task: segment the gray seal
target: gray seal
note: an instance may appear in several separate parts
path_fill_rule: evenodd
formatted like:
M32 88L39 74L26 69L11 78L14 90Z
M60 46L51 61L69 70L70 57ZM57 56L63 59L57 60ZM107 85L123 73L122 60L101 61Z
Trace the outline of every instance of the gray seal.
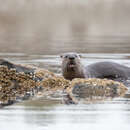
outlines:
M127 80L130 76L130 68L126 66L117 63L111 62L99 62L91 64L87 66L84 66L81 62L81 55L77 53L65 53L61 55L62 61L62 73L65 79L71 80L75 78L101 78L101 79L105 78L114 80L118 81Z

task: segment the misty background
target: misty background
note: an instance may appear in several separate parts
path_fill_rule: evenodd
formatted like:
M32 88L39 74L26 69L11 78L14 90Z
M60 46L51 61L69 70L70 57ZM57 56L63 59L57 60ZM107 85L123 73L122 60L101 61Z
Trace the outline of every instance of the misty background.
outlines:
M63 52L74 51L85 53L130 53L130 0L12 0L3 0L5 1L0 0L0 53L17 53L40 54L58 54Z

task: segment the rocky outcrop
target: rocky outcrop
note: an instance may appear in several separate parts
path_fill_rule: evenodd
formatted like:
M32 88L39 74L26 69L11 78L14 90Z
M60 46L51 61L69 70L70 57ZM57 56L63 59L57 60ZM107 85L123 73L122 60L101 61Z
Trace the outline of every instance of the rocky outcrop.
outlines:
M90 78L92 79L74 79L71 83L71 84L66 90L66 91L68 94L70 99L69 100L71 99L74 103L84 103L95 102L95 101L111 99L111 98L123 96L126 92L128 90L122 83L111 80L103 79Z
M0 68L0 106L10 105L16 102L24 100L34 96L39 92L43 93L51 91L51 92L62 91L64 96L64 102L68 104L74 103L79 103L81 102L86 103L92 101L102 100L110 98L117 97L124 95L127 90L127 88L121 83L110 80L104 79L75 79L71 81L64 79L63 77L57 76L53 73L47 70L34 67L18 65L13 64L9 62L8 62L3 61L4 64L1 63Z
M52 76L54 76L54 74L46 70L42 69L36 69L36 71L29 73L22 72L18 72L15 68L9 68L6 66L0 66L0 106L10 105L16 102L21 101L27 99L35 95L39 92L43 90L43 86L40 86L40 82L44 79L48 78ZM31 68L27 68L28 70Z
M128 90L126 86L119 82L113 81L114 80L100 79L93 78L87 79L78 79L78 78L71 81L67 80L62 77L56 76L58 77L54 77L48 78L41 82L41 86L43 86L49 91L53 91L62 90L64 93L65 94L64 99L64 103L69 104L86 103L93 102L110 99L117 97L119 97L124 96L124 95L127 91Z

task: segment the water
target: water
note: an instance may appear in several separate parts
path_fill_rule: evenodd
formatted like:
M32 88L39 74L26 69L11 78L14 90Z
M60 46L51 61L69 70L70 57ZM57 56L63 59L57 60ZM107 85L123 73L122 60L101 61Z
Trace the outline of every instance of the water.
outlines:
M17 104L0 109L0 126L1 130L29 130L67 130L65 129L71 130L86 129L93 130L97 129L104 130L102 129L111 130L117 129L120 130L124 129L129 130L130 128L129 121L130 123L130 100L128 96L125 98L119 98L109 101L103 101L98 103L88 104L70 105L66 105L61 103L62 98L42 97L38 97L31 100L22 102ZM32 55L13 53L0 53L0 58L5 58L12 62L17 63L31 64L48 69L59 75L61 74L60 63L61 65L61 58L57 55ZM87 65L99 61L113 61L130 67L130 59L129 61L130 54L94 54L88 54L84 53L83 55L82 62Z
M57 54L68 51L75 51L85 53L129 53L130 47L130 1L128 0L85 0L37 0L39 1L34 0L28 1L30 0L12 0L14 1L6 0L0 0L0 52L5 53L9 52L13 53L15 52L19 53L38 54Z
M61 67L60 69L61 60L58 54L65 52L75 51L78 52L83 53L83 57L82 62L87 65L99 61L113 61L130 67L130 1L128 0L80 0L29 0L14 0L12 1L8 0L0 1L0 58L4 58L15 63L23 63L45 68L61 76ZM129 121L130 123L130 97L128 93L127 98L121 98L110 101L92 104L80 105L67 105L61 104L61 98L41 97L37 98L0 109L0 130L54 130L74 130L84 129L93 130L97 129L104 130L123 130L121 129L129 130L130 128Z

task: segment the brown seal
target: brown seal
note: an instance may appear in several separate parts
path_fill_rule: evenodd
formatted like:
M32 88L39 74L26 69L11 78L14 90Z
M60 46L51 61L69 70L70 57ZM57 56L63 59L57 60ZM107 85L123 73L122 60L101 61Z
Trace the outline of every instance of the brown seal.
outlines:
M117 63L111 62L99 62L91 64L87 66L84 66L82 65L80 55L76 53L65 53L61 55L62 61L62 73L65 79L71 80L75 78L99 78L101 79L105 78L114 80L123 82L124 81L128 80L130 77L130 68L126 66Z

